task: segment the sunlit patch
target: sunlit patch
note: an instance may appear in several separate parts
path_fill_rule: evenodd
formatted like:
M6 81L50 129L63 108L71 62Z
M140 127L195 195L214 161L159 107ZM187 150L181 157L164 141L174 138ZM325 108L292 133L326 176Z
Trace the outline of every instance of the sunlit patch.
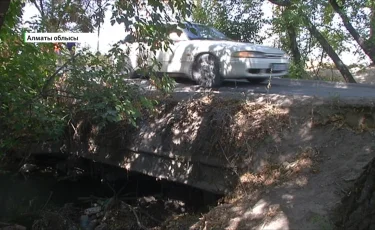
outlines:
M292 201L294 198L294 196L290 194L283 194L282 197L282 199L287 201L288 203Z
M93 138L89 138L88 145L89 145L88 150L90 153L95 154L97 151L98 146L96 144L94 139Z
M280 230L289 230L289 222L287 217L284 213L280 212L278 212L269 222L264 224L264 225L258 227L257 229L261 230L265 229Z
M308 180L306 176L301 176L297 178L296 177L295 184L297 185L301 187L302 187L308 184Z
M268 162L264 161L264 164L262 168L260 168L258 172L254 173L247 171L240 175L239 179L240 183L237 190L235 190L239 192L236 193L237 199L245 194L240 191L247 190L252 190L264 186L278 185L284 183L293 184L302 187L308 185L308 178L301 173L313 172L317 171L314 163L317 158L319 154L318 150L314 148L310 147L304 147L306 148L301 148L300 153L296 156L292 162L285 162L282 164L272 164Z
M265 213L265 210L268 204L265 200L262 199L257 202L252 209L245 212L243 216L244 218L248 218L253 219L262 217Z

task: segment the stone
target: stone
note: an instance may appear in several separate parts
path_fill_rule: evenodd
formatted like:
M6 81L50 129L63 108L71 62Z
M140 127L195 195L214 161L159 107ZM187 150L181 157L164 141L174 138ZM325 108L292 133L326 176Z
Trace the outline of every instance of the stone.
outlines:
M84 210L84 214L89 216L95 214L99 213L101 211L101 207L100 206L96 206L96 207L89 208Z
M29 173L35 171L38 167L34 164L25 163L19 170L20 172L25 173Z

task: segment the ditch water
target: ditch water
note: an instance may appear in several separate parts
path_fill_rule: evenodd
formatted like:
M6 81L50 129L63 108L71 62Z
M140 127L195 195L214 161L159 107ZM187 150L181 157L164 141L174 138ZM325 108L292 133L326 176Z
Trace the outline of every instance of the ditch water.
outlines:
M158 180L154 178L140 174L134 173L129 173L122 169L101 164L82 159L75 159L73 166L70 159L69 167L66 160L54 159L47 157L33 158L28 165L29 170L19 172L19 166L1 166L0 171L0 222L13 223L25 226L28 229L32 229L33 222L39 218L42 212L50 209L62 207L67 204L72 204L78 209L82 210L91 206L91 204L82 201L90 197L103 198L111 198L122 189L121 194L116 194L128 204L138 206L140 198L150 196L164 204L157 209L153 211L149 209L149 214L162 220L168 217L172 213L193 213L198 212L202 213L208 211L208 207L215 205L220 196L184 185ZM165 205L168 201L178 201L180 207ZM77 222L80 216L77 213ZM160 207L164 207L161 211Z

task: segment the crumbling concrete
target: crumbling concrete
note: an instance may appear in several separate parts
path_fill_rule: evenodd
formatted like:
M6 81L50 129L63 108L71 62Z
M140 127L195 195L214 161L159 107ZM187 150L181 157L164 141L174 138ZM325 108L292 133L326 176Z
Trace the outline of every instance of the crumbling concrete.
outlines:
M242 168L248 168L254 167L243 160L253 155L252 163L263 157L257 155L257 145L270 138L277 139L277 134L292 125L289 111L302 109L297 114L305 121L307 116L316 117L316 124L325 122L331 114L324 114L324 110L313 110L318 106L338 106L341 102L334 98L329 100L323 100L311 97L271 95L248 95L229 92L220 94L208 93L177 93L162 103L158 114L145 116L138 124L138 128L121 124L111 125L100 131L94 126L84 120L77 122L77 133L73 133L65 140L60 143L47 143L34 148L32 153L59 153L72 154L105 163L121 167L127 170L138 172L158 178L190 185L213 193L224 194L229 192L237 185L239 178L238 171ZM364 100L351 101L351 105L369 103ZM345 121L345 119L337 119L330 122ZM244 107L243 102L251 102ZM370 129L375 125L369 124ZM307 106L312 110L306 110ZM279 108L285 112L279 112Z

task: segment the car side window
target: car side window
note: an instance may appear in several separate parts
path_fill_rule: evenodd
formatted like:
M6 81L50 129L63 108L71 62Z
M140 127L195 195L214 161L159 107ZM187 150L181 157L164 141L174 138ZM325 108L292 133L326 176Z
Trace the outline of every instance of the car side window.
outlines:
M194 29L194 25L191 25L187 23L186 25L185 23L185 27L184 30L183 30L186 35L188 39L196 39L201 37L198 30L195 27Z

